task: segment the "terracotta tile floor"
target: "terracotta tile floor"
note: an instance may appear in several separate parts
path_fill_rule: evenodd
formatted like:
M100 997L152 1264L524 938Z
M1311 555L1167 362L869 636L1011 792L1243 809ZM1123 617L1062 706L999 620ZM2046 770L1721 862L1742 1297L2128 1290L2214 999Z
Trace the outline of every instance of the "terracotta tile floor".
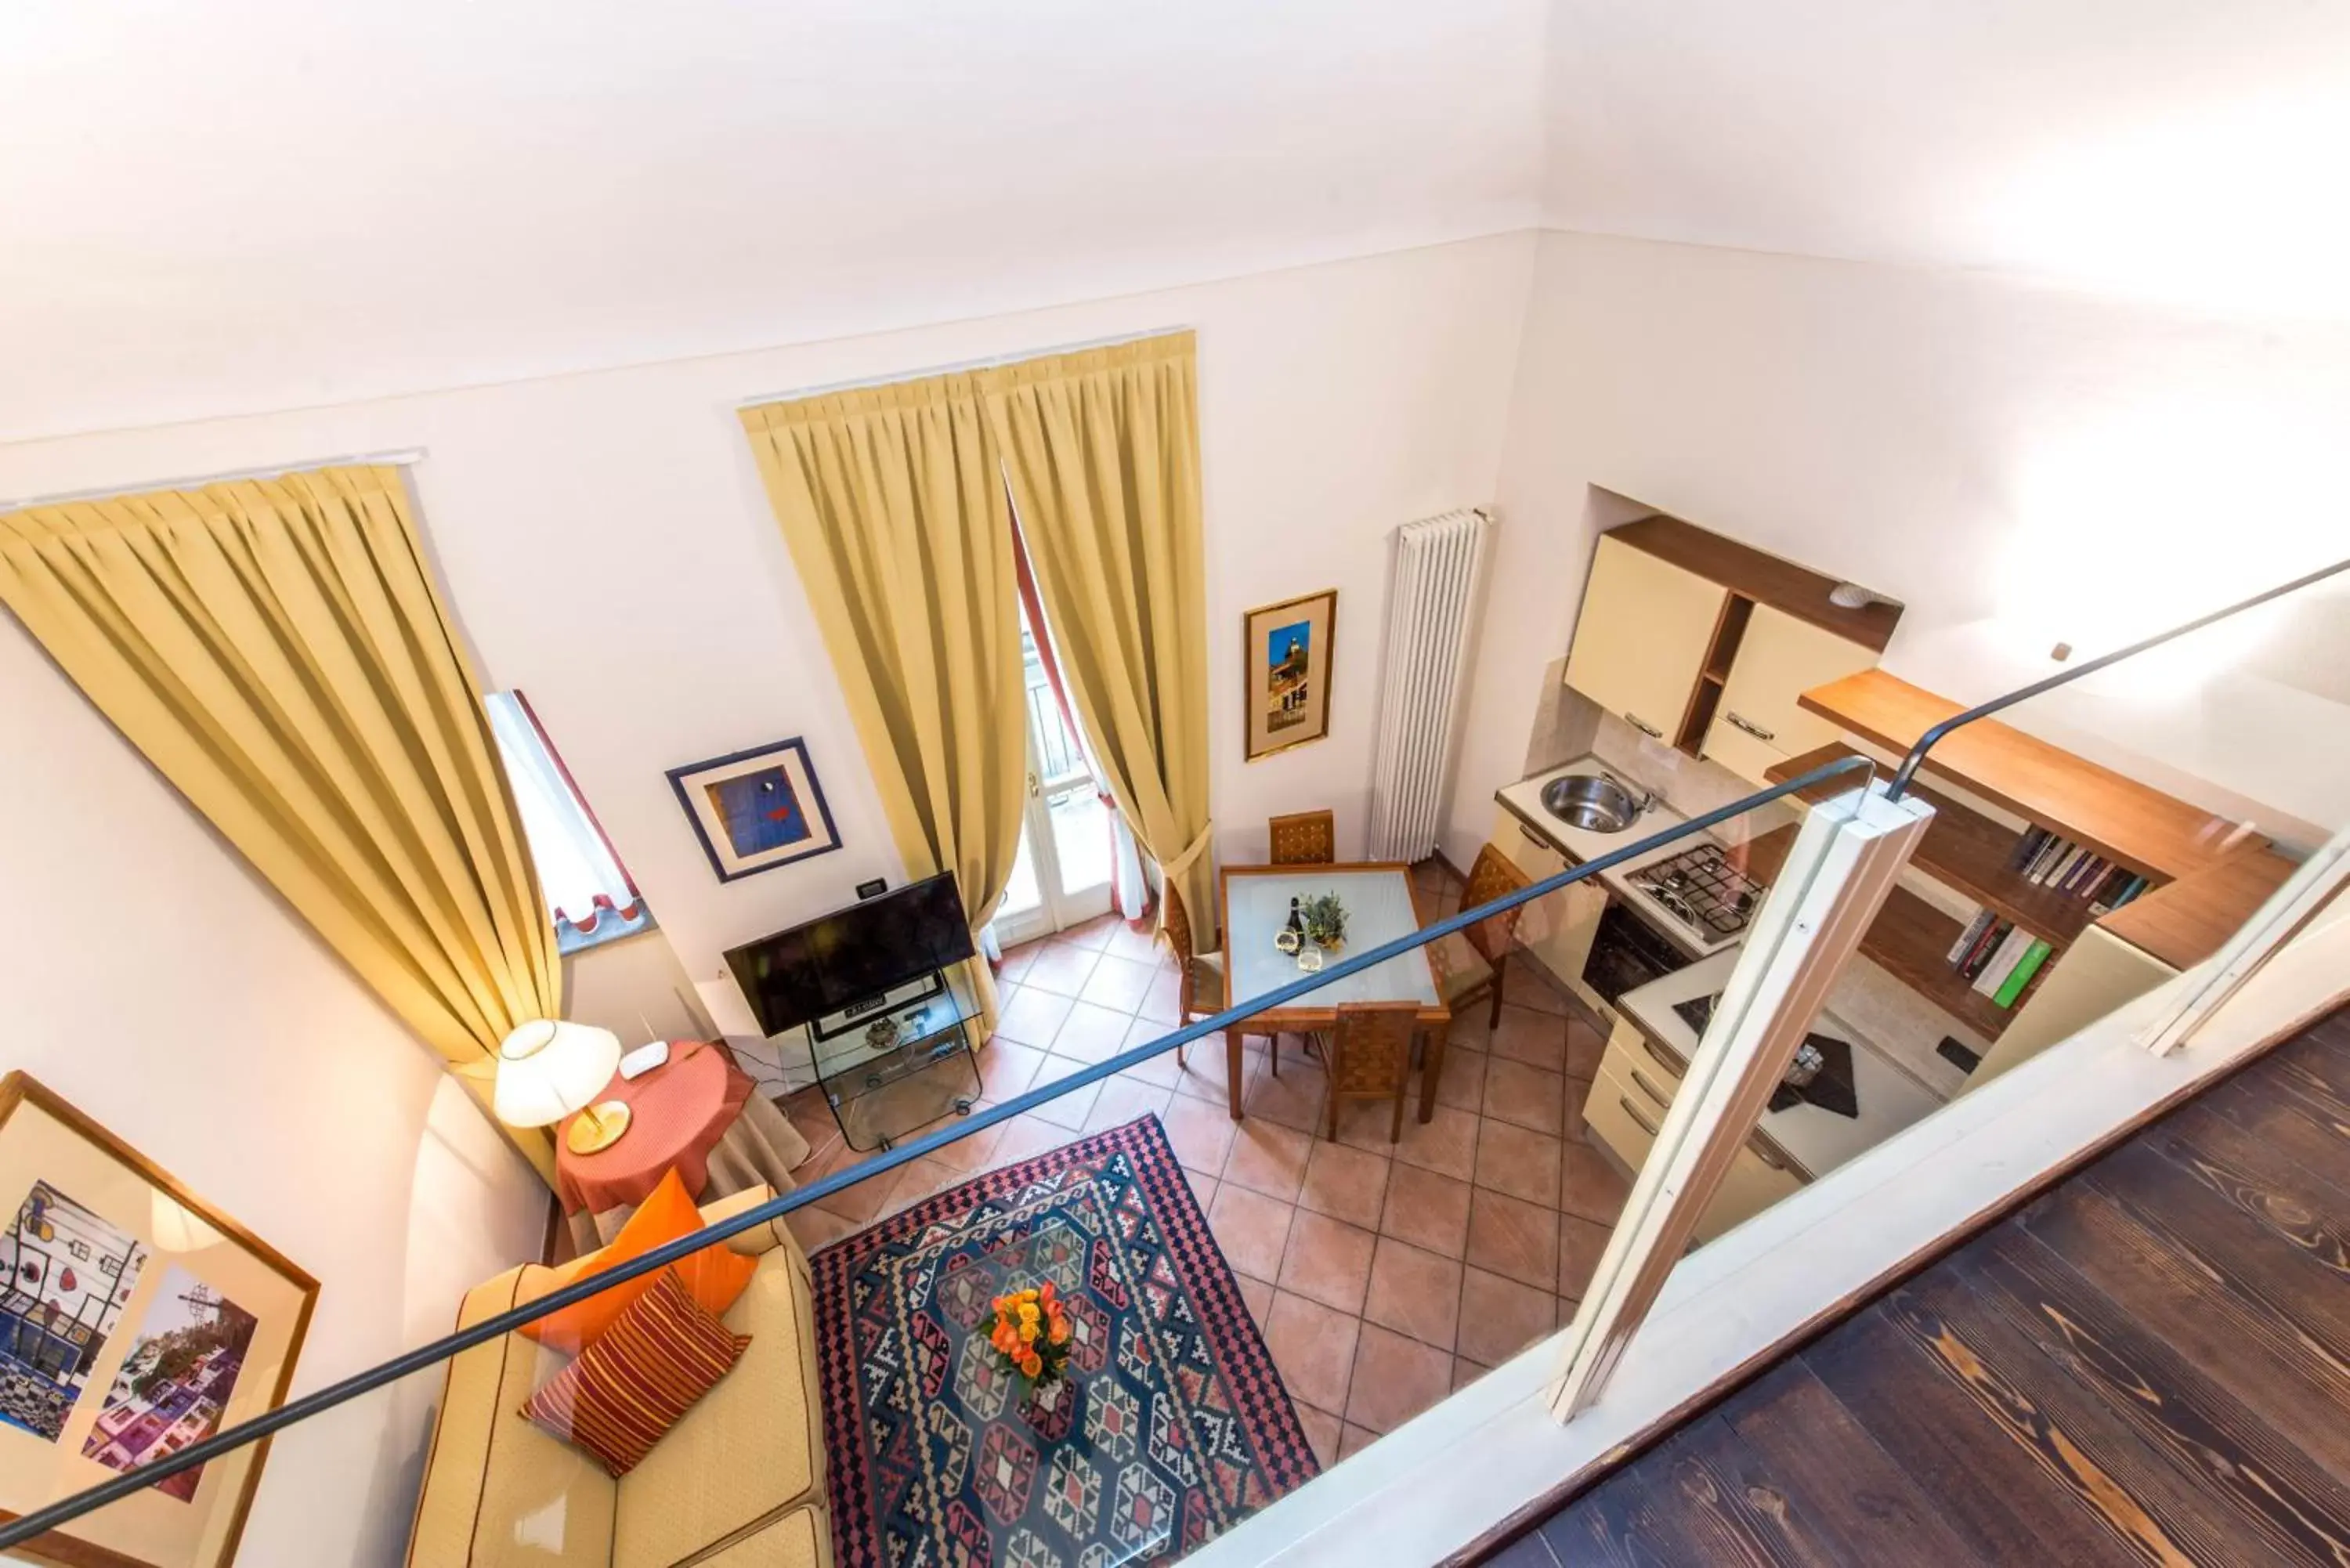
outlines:
M1626 1195L1626 1183L1581 1137L1583 1104L1603 1041L1530 965L1512 968L1499 1023L1489 1029L1483 1002L1454 1024L1432 1121L1406 1116L1401 1140L1388 1143L1388 1108L1370 1100L1342 1106L1336 1143L1318 1137L1324 1074L1294 1035L1283 1040L1278 1076L1254 1037L1243 1055L1244 1120L1232 1123L1225 1103L1225 1048L1216 1036L1188 1047L1181 1067L1168 1055L792 1216L803 1244L817 1246L981 1170L1014 1163L1076 1136L1154 1112L1160 1117L1322 1459L1335 1463L1571 1317ZM979 1053L986 1098L998 1101L1161 1034L1175 1020L1174 969L1148 931L1111 917L1011 951L1000 973L1003 1006L998 1035ZM846 1148L822 1100L807 1090L788 1104L816 1150L803 1176L827 1175L866 1158ZM1431 861L1414 873L1443 913L1457 907L1459 879Z

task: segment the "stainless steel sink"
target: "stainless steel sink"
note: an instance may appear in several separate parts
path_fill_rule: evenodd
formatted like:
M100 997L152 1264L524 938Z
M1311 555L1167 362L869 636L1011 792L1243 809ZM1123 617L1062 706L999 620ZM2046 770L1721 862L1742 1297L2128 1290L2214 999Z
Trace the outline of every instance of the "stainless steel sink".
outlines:
M1542 804L1554 816L1577 828L1598 833L1617 833L1631 826L1640 815L1645 804L1611 777L1580 774L1561 776L1544 786L1541 796Z

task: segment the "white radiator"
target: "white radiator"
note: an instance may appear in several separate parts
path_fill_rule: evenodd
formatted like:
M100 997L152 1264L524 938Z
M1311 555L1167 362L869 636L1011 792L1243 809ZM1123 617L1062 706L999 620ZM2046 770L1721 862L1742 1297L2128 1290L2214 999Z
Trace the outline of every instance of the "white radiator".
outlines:
M1461 510L1406 525L1398 531L1387 621L1369 815L1368 849L1373 859L1416 861L1432 853L1438 845L1442 802L1482 556L1492 523L1482 510Z

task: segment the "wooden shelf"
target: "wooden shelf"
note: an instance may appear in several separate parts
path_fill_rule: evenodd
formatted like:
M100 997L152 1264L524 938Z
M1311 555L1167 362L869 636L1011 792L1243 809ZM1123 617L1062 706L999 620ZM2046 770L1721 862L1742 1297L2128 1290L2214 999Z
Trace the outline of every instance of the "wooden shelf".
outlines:
M2091 920L2089 902L2032 883L2009 866L2019 837L2015 831L1923 785L1913 785L1913 792L1935 807L1936 816L1916 849L1912 863L1923 871L2061 949L2074 940ZM1770 767L1765 777L1777 784L1856 753L1841 744L1830 744ZM1798 794L1808 802L1853 788L1852 775L1844 775Z
M1676 518L1659 514L1608 530L1608 536L1730 589L1733 596L1772 607L1881 654L1902 614L1903 606L1882 600L1851 610L1833 604L1828 597L1835 579Z
M1926 765L1937 775L2149 877L2157 886L2094 921L2100 929L2179 970L2212 954L2292 872L2293 864L2241 825L2152 788L1991 719L1960 728L1936 746ZM1938 813L1912 858L1919 869L2061 949L2091 923L2087 902L2035 886L2009 867L2016 832L1927 786L1915 787ZM1916 897L1898 889L1861 944L1863 951L1945 1011L1994 1036L2014 1014L1974 992L1946 961L1960 926ZM1947 700L1873 669L1804 692L1799 702L1852 734L1888 750L1906 751L1925 730L1961 711ZM1852 748L1831 744L1773 767L1766 776L1779 783L1848 754ZM1815 800L1839 785L1803 792Z
M2022 1002L2003 1010L1972 989L1971 983L1950 966L1947 955L1962 932L1960 923L1898 885L1859 944L1859 950L1933 1004L1986 1038L1994 1040L2012 1021Z
M2159 881L2183 878L2211 868L2235 854L2265 846L2266 839L2240 832L2241 825L2160 792L1991 718L1958 729L1936 746L1927 764L1938 774L2032 821ZM1892 751L1904 753L1930 726L1962 711L1956 703L1872 669L1803 693L1799 703L1849 732Z
M1986 1038L1997 1038L2022 1003L2002 1010L1971 989L1971 984L1950 966L1947 954L1960 935L1960 923L1904 888L1897 887L1862 940L1858 950L1935 1006ZM1731 855L1749 875L1767 884L1774 883L1799 829L1792 824L1754 838ZM1797 774L1818 763L1798 759L1785 765Z
M2256 845L2199 874L2150 891L2099 919L2100 928L2181 971L2212 955L2292 874L2295 864L2264 845Z

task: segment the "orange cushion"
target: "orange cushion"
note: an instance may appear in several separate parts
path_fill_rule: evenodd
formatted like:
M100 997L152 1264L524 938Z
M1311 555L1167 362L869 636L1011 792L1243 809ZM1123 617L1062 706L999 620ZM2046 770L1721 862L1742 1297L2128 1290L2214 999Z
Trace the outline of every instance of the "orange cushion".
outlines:
M616 1478L632 1469L692 1406L734 1366L751 1339L733 1333L698 1304L672 1268L653 1274L654 1283L590 1346L534 1395L519 1412L538 1427L588 1451Z
M700 1213L673 1168L642 1205L629 1217L612 1243L560 1269L551 1290L640 1256L658 1246L690 1234L702 1226ZM651 1289L660 1270L628 1280L522 1327L521 1333L550 1347L576 1354L593 1345L637 1300ZM723 1314L746 1287L757 1266L754 1257L732 1252L722 1241L700 1250L671 1265L697 1303L712 1316Z

